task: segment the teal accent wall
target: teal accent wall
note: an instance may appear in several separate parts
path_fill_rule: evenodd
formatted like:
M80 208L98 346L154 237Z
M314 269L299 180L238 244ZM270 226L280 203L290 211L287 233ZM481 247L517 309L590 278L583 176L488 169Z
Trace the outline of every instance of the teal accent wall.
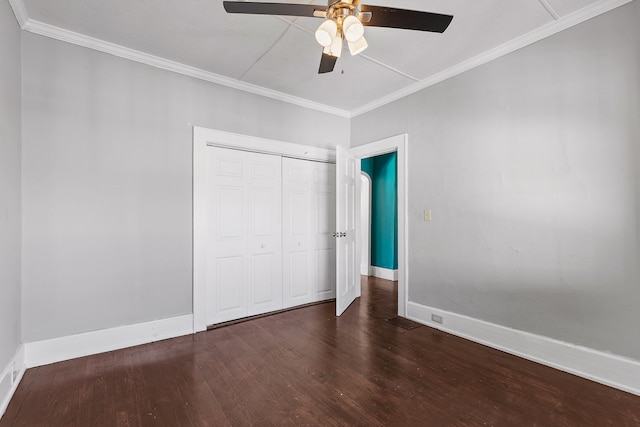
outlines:
M387 154L361 160L361 170L369 175L372 181L372 191L371 240L371 265L388 269L397 269L397 156L394 152Z

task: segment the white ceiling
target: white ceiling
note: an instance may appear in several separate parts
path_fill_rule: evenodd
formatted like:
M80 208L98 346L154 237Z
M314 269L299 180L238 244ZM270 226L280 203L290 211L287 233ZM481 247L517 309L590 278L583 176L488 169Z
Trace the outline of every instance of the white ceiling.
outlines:
M358 114L530 43L629 1L623 0L362 0L363 3L450 14L455 16L446 32L442 34L384 28L365 27L369 47L363 54L353 57L345 50L333 73L317 75L321 51L312 33L322 20L315 18L289 18L260 15L230 15L224 11L221 0L10 0L23 27L28 30L117 54L150 63L160 63L161 67L180 71L179 63L189 66L189 74L243 89L346 116ZM327 4L317 0L278 0L284 2ZM162 58L170 61L173 66L162 66Z

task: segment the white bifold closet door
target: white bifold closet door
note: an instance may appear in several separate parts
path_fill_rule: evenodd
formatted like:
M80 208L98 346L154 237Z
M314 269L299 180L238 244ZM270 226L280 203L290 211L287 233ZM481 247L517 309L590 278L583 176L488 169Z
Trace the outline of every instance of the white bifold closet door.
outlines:
M281 168L282 158L278 156L214 147L207 147L207 211L209 216L207 220L207 325L282 309L282 179Z
M333 234L335 230L335 165L317 162L288 158L283 158L282 172L283 180L283 307L289 307L329 299L335 297L335 238Z

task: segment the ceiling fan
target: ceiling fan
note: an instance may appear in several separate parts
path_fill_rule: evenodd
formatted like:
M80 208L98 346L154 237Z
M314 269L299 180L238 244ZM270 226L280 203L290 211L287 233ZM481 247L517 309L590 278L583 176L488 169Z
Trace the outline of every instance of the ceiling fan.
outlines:
M364 37L364 26L371 26L406 29L441 33L445 31L452 20L454 16L435 13L379 6L360 4L360 0L330 0L327 6L308 4L254 2L236 1L223 1L224 7L228 13L278 15L324 18L322 23L315 32L315 38L323 48L318 74L331 72L341 54L344 38L347 42L351 55L356 55L368 47L367 41Z

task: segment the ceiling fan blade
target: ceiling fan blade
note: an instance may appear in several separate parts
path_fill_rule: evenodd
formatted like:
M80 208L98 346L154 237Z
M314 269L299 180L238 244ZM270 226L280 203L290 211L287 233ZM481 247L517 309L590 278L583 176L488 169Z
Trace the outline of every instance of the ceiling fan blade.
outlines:
M227 13L254 14L282 15L293 16L299 16L314 17L314 11L326 11L328 7L319 5L283 3L244 2L243 1L224 1L223 4Z
M425 31L442 33L446 30L454 16L427 12L361 4L360 7L361 12L371 12L371 20L361 23L365 26L371 26L396 28Z
M327 54L323 52L318 72L318 74L328 73L333 71L334 68L338 58L334 56Z

